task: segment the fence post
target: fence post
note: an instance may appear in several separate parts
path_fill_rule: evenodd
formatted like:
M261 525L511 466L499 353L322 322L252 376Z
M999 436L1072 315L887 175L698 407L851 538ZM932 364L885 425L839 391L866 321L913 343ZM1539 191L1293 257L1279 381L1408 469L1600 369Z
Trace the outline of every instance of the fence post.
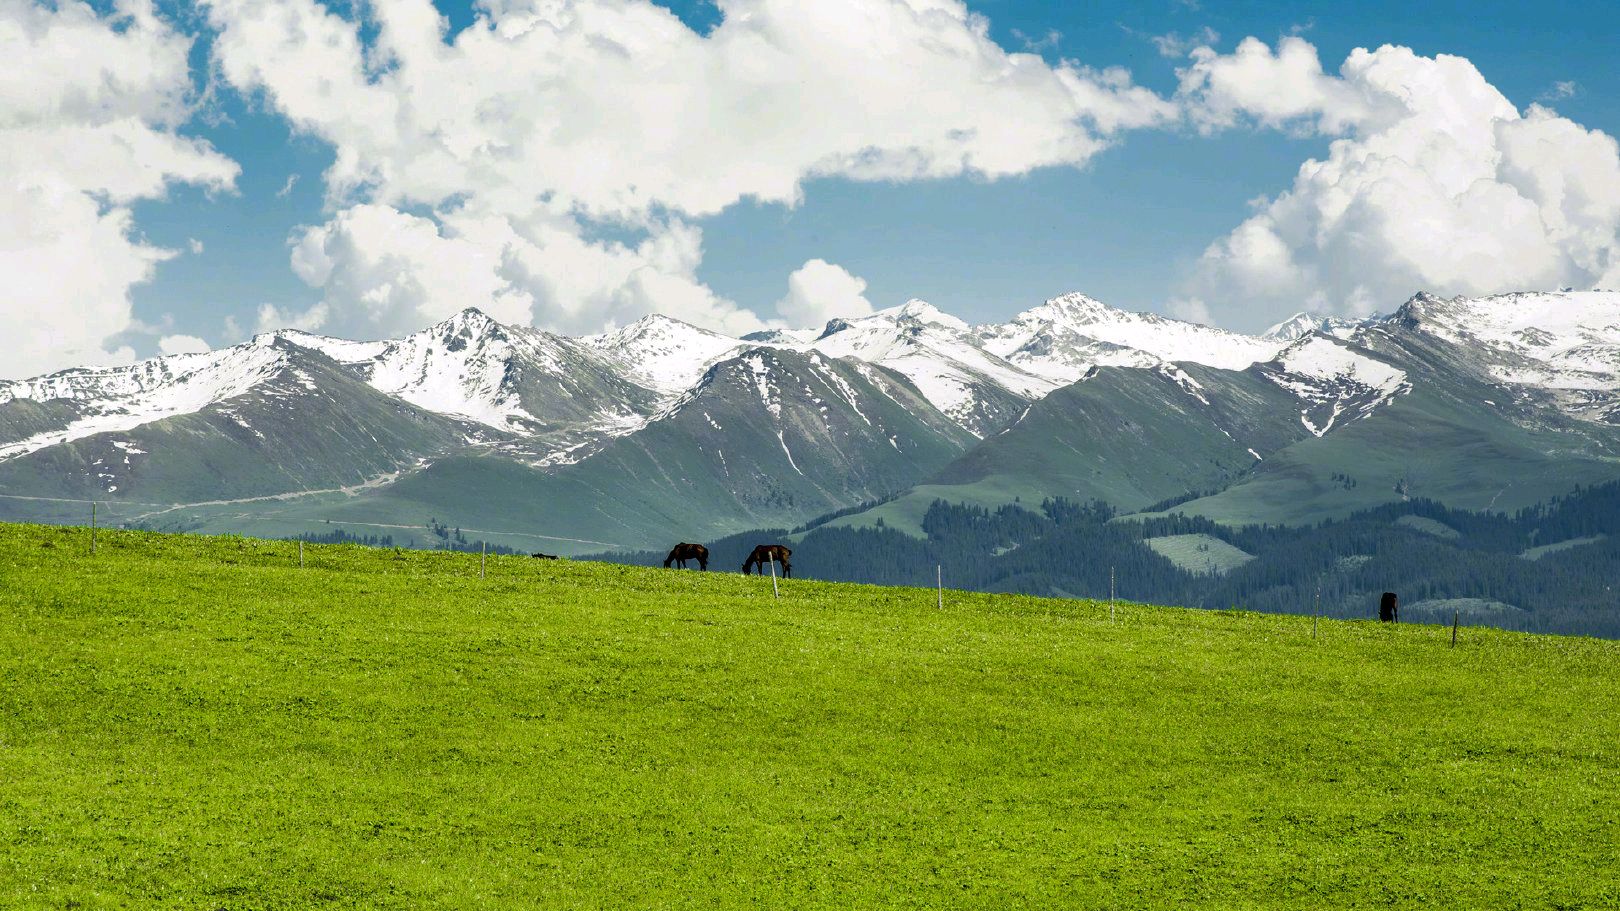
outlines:
M773 553L769 561L773 586L773 596L779 599L780 595L779 592L775 567L775 558Z
M1317 638L1317 627L1320 610L1321 590L1320 580L1316 590L1315 603L1313 607L1313 612L1312 639Z
M92 520L91 551L93 555L97 552L97 504L92 500Z
M1111 566L1110 569L1110 621L1112 624L1115 620L1115 599L1116 595L1115 582L1115 567Z
M482 543L480 567L480 577L481 579L485 578L485 566L487 559L487 541Z
M1457 641L1459 617L1459 611L1454 609L1454 617L1451 641L1451 647L1455 648Z
M942 565L936 564L937 609L943 609L942 578Z
M298 549L299 567L303 568L305 564L304 559L304 542L300 539L298 543Z

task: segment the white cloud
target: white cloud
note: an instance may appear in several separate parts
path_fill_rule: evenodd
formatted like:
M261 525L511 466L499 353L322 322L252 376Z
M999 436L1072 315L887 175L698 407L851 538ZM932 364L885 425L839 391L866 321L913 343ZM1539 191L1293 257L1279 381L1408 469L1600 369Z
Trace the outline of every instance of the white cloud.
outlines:
M1194 63L1177 72L1180 78L1179 95L1194 102L1187 107L1192 121L1204 132L1233 127L1246 117L1270 128L1311 128L1334 135L1368 116L1371 103L1356 84L1324 74L1314 46L1302 38L1291 36L1280 39L1275 51L1257 38L1245 38L1232 54L1221 55L1206 44L1189 51Z
M276 196L279 198L285 198L289 196L299 180L299 174L293 173L287 177L282 187L277 191Z
M326 329L330 314L327 305L323 303L316 303L302 310L279 307L270 303L261 303L255 312L254 333L263 333L283 329L291 329L311 331ZM241 334L231 319L227 319L227 325L233 338Z
M1579 91L1579 84L1572 80L1566 80L1556 82L1540 96L1539 100L1548 101L1556 101L1574 97Z
M322 289L327 299L319 313L321 330L351 337L393 336L414 330L474 305L499 320L574 333L593 331L606 324L623 324L654 310L724 331L746 333L766 326L758 317L715 295L694 276L702 257L701 231L678 221L652 225L636 244L584 240L573 222L565 218L520 219L449 210L433 218L405 213L385 205L361 204L342 210L330 222L302 230L291 255L294 271L312 287Z
M76 1L45 6L26 0L0 0L0 103L0 274L6 275L7 291L0 298L0 319L13 334L0 376L22 377L74 365L125 362L134 357L127 345L108 349L109 339L137 327L129 298L130 287L150 279L157 264L176 254L138 240L128 203L162 197L170 184L183 181L221 190L232 186L238 167L206 144L174 134L189 114L190 86L187 58L191 40L172 31L143 0L123 0L106 16Z
M1174 299L1169 304L1170 315L1178 319L1201 324L1212 325L1212 314L1206 302L1199 298L1192 297Z
M188 335L170 335L162 337L159 341L159 349L162 354L167 355L185 353L200 353L209 351L211 348L208 343L199 337Z
M867 282L835 264L818 258L810 260L788 277L788 294L776 303L776 313L791 327L820 327L833 318L853 318L872 314L874 308L865 296Z
M1178 31L1150 37L1150 39L1161 56L1168 58L1180 58L1188 56L1196 49L1212 45L1219 41L1219 34L1207 25L1184 37Z
M1202 49L1182 77L1182 98L1194 122L1211 131L1249 121L1279 129L1314 131L1337 136L1325 158L1305 161L1289 190L1259 204L1256 213L1206 250L1186 291L1218 311L1259 321L1302 309L1355 315L1391 307L1419 289L1444 294L1484 294L1512 290L1620 285L1620 152L1613 138L1534 105L1522 113L1462 57L1420 57L1406 47L1353 51L1336 77L1322 73L1314 48L1298 38L1285 38L1276 52L1249 38L1230 56Z
M201 240L194 238L188 238L188 249L191 254L195 255L199 255L203 253L205 249L205 245Z
M445 23L427 0L375 4L376 41L362 42L357 26L311 0L208 0L219 70L242 91L259 93L299 129L332 143L337 155L325 178L338 217L313 231L315 248L337 242L344 255L325 255L329 267L299 270L322 289L336 319L365 321L435 307L452 277L472 282L464 296L530 306L536 324L592 328L656 308L716 328L759 320L714 295L693 277L701 247L691 222L745 200L795 205L807 178L901 181L969 175L994 179L1047 166L1081 166L1122 131L1173 119L1175 106L1132 83L1122 70L1097 71L1004 50L988 37L988 23L956 0L724 0L722 23L701 36L650 0L489 0L473 24L445 43ZM414 240L356 231L356 205L391 206ZM377 262L410 260L410 288L378 286ZM629 241L599 241L604 229Z

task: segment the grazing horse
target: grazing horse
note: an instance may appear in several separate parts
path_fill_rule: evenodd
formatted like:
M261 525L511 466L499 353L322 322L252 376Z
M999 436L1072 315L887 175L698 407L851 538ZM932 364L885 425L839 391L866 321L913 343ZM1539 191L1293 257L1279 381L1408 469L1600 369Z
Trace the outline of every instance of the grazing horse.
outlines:
M537 553L532 554L532 558L555 560L559 558L557 556L543 553Z
M742 570L744 574L748 574L756 568L762 576L766 571L766 563L771 562L779 563L782 568L783 578L791 578L791 565L789 561L792 551L783 545L773 544L771 545L757 545L753 550L744 564Z
M1397 594L1390 592L1384 592L1380 601L1379 618L1381 622L1398 622L1398 606L1399 600Z
M706 571L709 551L704 545L683 542L677 544L669 553L663 563L664 568L668 568L674 563L680 568L685 569L688 560L696 560L701 570Z

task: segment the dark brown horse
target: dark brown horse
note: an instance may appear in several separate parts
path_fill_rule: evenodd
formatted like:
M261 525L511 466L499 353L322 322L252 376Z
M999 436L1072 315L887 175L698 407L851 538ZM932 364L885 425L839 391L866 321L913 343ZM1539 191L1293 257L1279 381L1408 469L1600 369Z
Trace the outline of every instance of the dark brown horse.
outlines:
M1380 621L1385 622L1398 622L1398 613L1399 599L1395 593L1384 592L1380 602Z
M670 551L663 564L666 569L675 564L684 569L688 560L697 560L700 570L706 571L709 553L707 548L700 544L694 544L683 542L678 544Z
M743 565L743 573L748 574L756 568L762 576L766 571L766 564L773 562L781 566L783 578L791 578L791 565L789 561L792 551L783 545L773 544L771 545L757 545L753 550Z

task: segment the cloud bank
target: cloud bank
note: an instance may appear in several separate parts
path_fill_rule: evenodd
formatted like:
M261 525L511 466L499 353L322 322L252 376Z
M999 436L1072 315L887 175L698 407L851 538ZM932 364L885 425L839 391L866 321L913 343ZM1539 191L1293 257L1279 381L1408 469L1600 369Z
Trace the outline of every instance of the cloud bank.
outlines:
M296 238L294 268L323 295L333 329L362 334L396 333L468 305L561 331L591 331L656 310L716 329L747 332L767 325L755 312L714 294L697 276L703 238L693 222L744 200L794 205L806 179L833 176L865 181L906 181L965 176L996 179L1047 166L1081 166L1124 130L1173 120L1175 105L1133 84L1122 70L1097 71L1005 50L987 36L988 23L957 0L722 0L720 25L700 35L648 0L498 0L483 5L474 24L448 40L446 23L427 0L398 0L368 8L376 38L364 42L359 25L310 0L207 0L219 71L241 91L259 96L301 130L332 143L337 159L325 176L333 217Z
M1230 55L1199 47L1181 74L1180 93L1191 122L1206 133L1246 125L1334 137L1326 157L1303 163L1290 188L1259 204L1254 214L1205 250L1188 285L1185 307L1207 306L1214 317L1256 323L1302 309L1356 316L1391 307L1418 290L1467 295L1562 287L1620 287L1620 151L1614 139L1534 103L1523 113L1491 85L1470 61L1452 56L1421 57L1405 47L1353 51L1335 76L1323 72L1314 46L1297 37L1282 39L1275 49L1249 37Z
M191 84L187 58L192 39L175 33L144 0L120 0L106 16L71 0L49 8L26 0L0 0L0 149L0 274L6 277L5 293L0 295L0 320L10 334L0 376L23 377L69 366L128 362L134 352L114 339L136 327L129 295L131 287L150 279L157 264L177 253L145 243L134 228L130 203L163 197L171 185L184 182L222 191L233 186L238 167L204 142L179 136L175 130L190 117Z

